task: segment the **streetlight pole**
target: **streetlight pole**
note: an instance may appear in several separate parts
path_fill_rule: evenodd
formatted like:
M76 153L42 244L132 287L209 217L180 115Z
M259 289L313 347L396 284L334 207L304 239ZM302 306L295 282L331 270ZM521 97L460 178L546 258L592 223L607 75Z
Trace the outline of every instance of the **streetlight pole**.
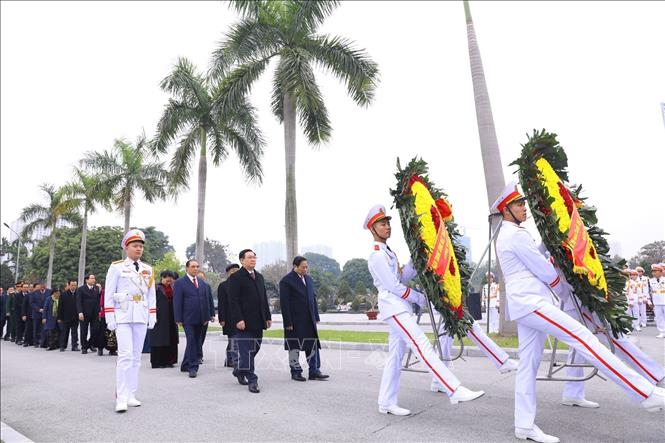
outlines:
M2 224L9 229L12 232L17 235L18 243L18 247L15 266L15 285L18 281L19 263L20 258L21 240L21 236L15 231L6 223Z

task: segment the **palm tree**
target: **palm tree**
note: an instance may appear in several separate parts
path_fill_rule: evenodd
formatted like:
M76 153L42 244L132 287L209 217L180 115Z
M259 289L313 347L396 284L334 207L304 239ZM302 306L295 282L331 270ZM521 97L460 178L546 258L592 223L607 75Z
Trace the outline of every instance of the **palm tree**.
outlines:
M236 102L243 99L274 57L277 61L272 92L272 111L279 122L284 124L286 176L285 225L287 249L287 257L293 258L298 251L296 190L295 184L296 134L296 113L309 144L316 145L329 140L332 130L325 104L314 74L314 65L330 72L346 85L348 93L359 106L366 106L371 103L378 79L378 67L364 50L355 49L352 42L342 37L317 34L317 29L340 3L336 1L261 0L257 1L232 1L231 4L242 16L213 53L212 74L226 77L223 86L225 93L220 97L227 102L221 106L231 106Z
M468 1L464 0L464 4L467 28L468 44L477 120L484 171L488 203L488 209L505 186L505 182L500 154L486 82L479 48L476 37Z
M255 111L246 99L240 98L233 107L221 107L217 105L221 91L220 82L206 78L197 72L193 64L185 58L179 58L171 73L161 82L161 88L172 95L158 123L156 136L152 147L155 153L164 153L177 136L182 136L171 160L171 170L170 185L173 190L188 188L191 171L191 161L198 149L198 204L196 246L196 258L202 262L205 258L205 242L204 225L207 171L208 144L213 163L216 167L228 156L229 150L235 151L248 179L262 182L261 159L264 141L256 125Z
M86 262L88 216L96 211L99 205L103 206L108 212L112 210L110 203L111 197L110 189L103 186L101 177L89 174L80 169L75 167L74 170L75 180L67 184L62 188L62 192L75 203L83 213L78 274L77 278L79 286L83 284Z
M100 186L108 190L114 196L112 200L114 205L124 216L124 232L129 231L131 209L138 192L150 203L167 197L166 177L167 173L163 163L148 158L149 152L145 135L141 135L138 139L135 146L126 140L120 139L115 140L113 150L101 152L86 152L80 164L97 173L101 177Z
M55 253L56 235L56 231L59 227L58 224L62 221L77 225L81 222L80 218L74 210L76 203L68 198L62 191L49 184L43 184L39 187L46 195L48 199L46 205L35 203L30 205L23 209L20 218L25 224L21 235L30 236L36 229L41 228L50 232L49 237L49 259L46 283L47 287L51 287L53 270L53 262Z

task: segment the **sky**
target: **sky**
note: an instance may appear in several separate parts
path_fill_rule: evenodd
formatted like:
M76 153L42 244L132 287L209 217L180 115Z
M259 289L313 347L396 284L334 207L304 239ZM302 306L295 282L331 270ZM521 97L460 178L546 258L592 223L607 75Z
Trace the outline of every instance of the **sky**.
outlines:
M534 128L556 132L568 156L571 182L584 184L589 203L598 207L599 226L608 231L616 252L629 259L644 244L665 238L665 207L662 203L665 125L660 103L665 101L664 2L471 2L471 9L483 61L506 180L516 179L511 163ZM313 149L298 132L296 174L300 246L323 244L331 246L338 262L370 255L371 237L361 226L370 207L379 203L392 207L389 189L395 186L396 159L404 164L417 155L429 162L432 181L449 194L456 219L471 239L474 259L483 251L487 236L487 203L474 104L462 2L343 2L324 23L320 32L349 37L378 63L381 77L373 104L364 109L354 105L342 84L325 72L316 71L334 129L330 143ZM208 69L212 51L238 16L222 2L1 2L0 212L3 223L15 220L24 206L44 200L38 188L41 183L63 184L72 179L72 169L87 151L110 150L116 137L134 141L143 130L151 137L168 97L158 86L180 56L188 57L202 72ZM256 84L249 97L259 111L259 124L266 138L263 185L247 184L233 154L218 168L209 164L205 226L206 237L228 244L233 255L255 243L284 240L284 130L270 112L271 68ZM174 201L151 204L136 200L130 223L135 226L155 226L167 234L181 259L196 235L196 175L191 176L191 186ZM123 225L122 215L103 211L91 216L91 226ZM403 260L409 255L398 223L393 223L392 247ZM10 236L2 225L2 236Z

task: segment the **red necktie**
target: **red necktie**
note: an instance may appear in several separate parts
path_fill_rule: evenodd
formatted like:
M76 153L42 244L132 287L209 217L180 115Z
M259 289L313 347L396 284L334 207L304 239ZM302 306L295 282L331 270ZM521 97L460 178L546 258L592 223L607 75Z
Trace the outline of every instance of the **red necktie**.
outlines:
M199 285L198 287L198 283L196 277L193 277L193 282L195 287L198 289Z

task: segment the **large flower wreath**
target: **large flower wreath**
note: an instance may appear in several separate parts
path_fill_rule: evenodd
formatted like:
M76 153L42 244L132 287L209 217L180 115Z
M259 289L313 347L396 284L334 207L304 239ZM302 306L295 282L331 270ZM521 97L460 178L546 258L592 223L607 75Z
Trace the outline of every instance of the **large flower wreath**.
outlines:
M405 238L411 254L412 262L419 275L418 279L429 299L444 318L446 332L452 336L464 337L471 326L473 320L466 309L464 301L470 273L465 261L465 252L458 239L457 225L453 222L452 209L446 195L429 181L427 162L415 158L402 170L398 161L398 171L395 175L397 182L396 190L390 190L395 205L399 211Z
M597 226L596 208L584 204L584 198L580 197L582 186L568 185L567 158L565 152L556 139L556 134L536 130L523 147L521 156L510 165L517 165L520 183L523 188L537 227L545 245L564 274L582 304L608 323L615 335L629 331L631 327L631 318L626 315L626 299L622 292L625 281L617 264L612 263L609 257L609 247L605 237L606 233Z

